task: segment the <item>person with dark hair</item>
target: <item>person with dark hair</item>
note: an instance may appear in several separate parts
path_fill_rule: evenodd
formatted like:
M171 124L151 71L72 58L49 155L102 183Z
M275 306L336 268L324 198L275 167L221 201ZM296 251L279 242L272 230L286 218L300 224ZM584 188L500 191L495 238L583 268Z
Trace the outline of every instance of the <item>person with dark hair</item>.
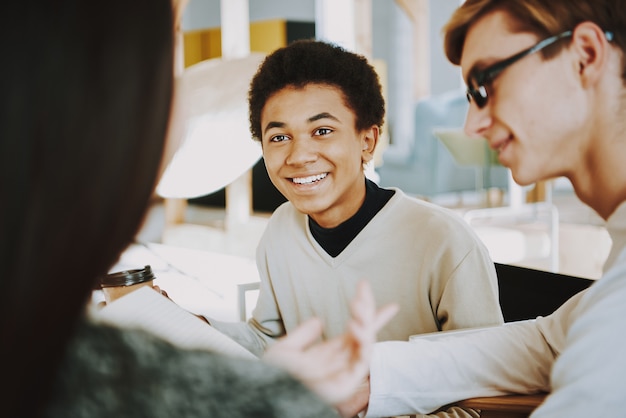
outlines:
M250 128L253 138L262 142L262 112L272 95L287 87L303 88L311 84L334 86L342 91L346 106L352 109L356 120L355 130L359 132L374 126L382 129L385 113L385 104L378 75L365 57L347 51L341 47L323 41L299 40L284 48L280 48L267 57L252 81L249 93L249 110Z
M524 185L562 176L570 180L577 196L603 218L612 240L612 247L600 279L567 301L551 315L452 338L434 341L421 340L409 343L383 342L377 344L370 370L370 388L364 387L365 396L355 410L362 410L368 402L367 417L425 413L466 398L518 393L550 392L545 400L532 414L532 418L555 417L597 417L624 416L626 357L626 170L624 162L626 154L626 3L622 0L466 0L455 12L444 29L446 54L451 62L460 66L468 87L467 96L470 103L465 128L469 135L484 137L499 156L499 161L511 169L515 182Z
M370 282L377 299L382 304L396 302L400 312L379 334L379 340L406 340L413 334L501 324L503 320L499 304L495 268L486 248L464 220L449 210L408 196L398 188L382 189L364 175L364 165L372 160L384 119L385 106L377 73L364 57L324 41L300 40L268 55L253 78L249 92L250 129L255 139L261 142L265 163L271 181L288 200L273 213L257 249L257 264L261 279L259 299L248 323L209 322L258 355L277 338L287 335L307 317L316 316L324 322L324 337L331 338L339 334L349 318L347 304L357 281L364 278Z
M3 63L0 69L0 194L0 263L2 267L0 317L2 375L5 383L0 394L0 417L249 417L338 416L330 405L348 396L366 376L368 359L377 331L394 309L376 311L371 291L365 284L357 293L347 334L327 343L314 344L321 331L319 321L312 320L275 346L265 361L247 361L204 351L183 350L140 331L118 329L93 322L85 313L96 279L105 275L139 230L159 173L170 119L174 83L173 6L170 0L110 1L98 4L82 1L66 0L54 2L12 2L0 29Z

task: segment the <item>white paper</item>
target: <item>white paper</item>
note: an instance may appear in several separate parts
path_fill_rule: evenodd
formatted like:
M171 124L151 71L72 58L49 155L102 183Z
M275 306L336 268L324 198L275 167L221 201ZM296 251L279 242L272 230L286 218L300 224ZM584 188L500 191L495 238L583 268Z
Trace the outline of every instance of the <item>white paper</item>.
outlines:
M181 348L206 350L232 356L254 359L259 359L236 342L191 313L182 308L172 301L148 287L142 287L118 299L93 313L94 320L120 327L141 329L159 337Z

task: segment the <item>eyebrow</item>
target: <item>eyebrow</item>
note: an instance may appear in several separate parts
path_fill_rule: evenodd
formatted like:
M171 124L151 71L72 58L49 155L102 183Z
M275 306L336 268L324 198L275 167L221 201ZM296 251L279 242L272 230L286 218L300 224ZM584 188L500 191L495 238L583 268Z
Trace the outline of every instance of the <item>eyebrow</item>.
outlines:
M323 112L321 113L313 116L307 119L308 122L313 122L322 119L331 119L336 121L339 122L339 119L331 114L327 112Z
M325 119L331 119L335 121L340 122L338 118L327 112L323 112L310 117L307 120L308 123L314 122L318 120ZM264 133L273 128L283 128L287 125L283 122L275 121L271 121L265 126Z
M264 133L267 133L267 131L273 128L282 128L286 126L286 124L282 122L272 121L267 124L264 130Z

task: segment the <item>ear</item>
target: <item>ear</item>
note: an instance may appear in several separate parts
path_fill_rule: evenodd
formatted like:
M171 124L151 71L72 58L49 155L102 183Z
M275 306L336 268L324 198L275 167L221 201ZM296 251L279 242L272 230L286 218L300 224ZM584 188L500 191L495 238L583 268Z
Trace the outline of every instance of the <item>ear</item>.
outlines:
M572 35L572 43L571 47L577 58L576 63L581 80L585 86L593 85L600 80L606 71L610 49L611 47L602 29L594 23L588 21L578 24Z
M374 125L369 128L362 131L360 136L361 138L362 151L361 155L363 164L370 162L374 157L374 152L376 148L378 142L380 130L378 126Z

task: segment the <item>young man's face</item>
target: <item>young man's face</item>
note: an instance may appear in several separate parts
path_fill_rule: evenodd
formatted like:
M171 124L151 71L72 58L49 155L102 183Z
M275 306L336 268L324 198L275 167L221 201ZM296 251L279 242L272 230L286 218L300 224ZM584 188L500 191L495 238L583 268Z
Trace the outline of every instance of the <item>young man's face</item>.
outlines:
M341 89L327 85L309 84L302 88L287 87L272 95L266 103L261 114L263 155L270 179L280 192L300 211L307 214L323 227L334 227L351 217L360 208L365 196L364 172L362 162L371 160L378 136L377 126L359 133L355 128L355 114L345 103Z
M502 164L510 168L517 183L525 185L544 179L571 174L578 164L590 137L584 126L589 104L577 73L578 68L569 49L571 37L566 36L555 42L566 48L552 59L544 60L540 52L532 53L512 63L485 85L488 99L481 108L474 99L470 105L465 128L469 135L486 137L491 147L499 152L499 159ZM541 39L532 33L511 32L511 17L501 10L485 15L472 25L465 40L461 62L463 77L472 87L477 87L473 77L477 71L483 70L537 44Z

